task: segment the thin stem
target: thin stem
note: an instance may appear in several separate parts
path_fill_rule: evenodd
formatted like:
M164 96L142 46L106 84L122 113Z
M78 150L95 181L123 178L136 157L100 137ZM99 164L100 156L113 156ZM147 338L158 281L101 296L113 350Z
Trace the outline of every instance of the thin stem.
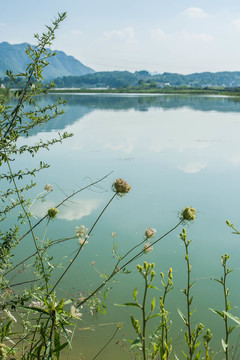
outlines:
M112 336L108 341L94 357L92 360L95 360L100 354L110 343L113 339L117 333L119 329L119 328L118 326Z
M72 266L79 254L87 240L87 239L90 235L98 222L102 216L105 211L116 196L117 194L118 193L114 193L114 194L107 204L103 209L92 226L87 235L84 241L79 248L76 254L70 263L59 278L51 290L50 294L51 294L62 279L65 275L71 266Z
M19 201L21 205L23 211L27 219L32 237L35 245L36 249L41 265L44 277L46 288L48 293L48 281L44 266L42 257L39 251L39 250L36 239L31 222L29 215L26 210L23 204L23 200L20 196L20 194L14 177L12 171L7 154L5 152L6 156L6 160L12 179L17 195Z
M147 272L144 277L145 283L144 293L143 298L143 303L141 308L142 312L142 346L143 360L146 360L146 327L147 321L145 311L146 300L147 296L148 285L147 276Z
M100 182L110 175L112 172L112 171L100 179L74 192L70 195L68 196L56 206L54 207L57 208L58 208L71 198L79 193L84 190ZM32 228L33 229L39 225L44 219L48 217L47 213L46 215L39 220ZM19 240L19 242L24 238L30 233L30 231L29 229Z
M121 258L116 264L112 272L107 279L100 284L94 291L77 305L77 308L84 304L87 301L93 296L103 287L110 281L112 277L113 277L119 272L124 269L127 265L134 261L135 259L139 257L139 255L143 254L145 250L144 249L134 256L129 260L125 263L119 267L118 266L121 261ZM180 220L173 228L168 231L162 236L156 240L154 241L152 245L156 244L158 242L168 235L168 234L172 232L181 224L183 220Z
M185 250L186 254L185 258L187 263L187 287L186 291L187 303L187 326L188 332L189 344L190 360L191 360L193 355L192 338L191 326L190 315L191 317L190 310L190 280L191 266L189 262L189 260L188 247L189 243L186 243L186 239L184 242L185 246Z
M226 286L226 280L227 274L226 267L226 263L225 261L223 265L224 271L223 286L224 294L225 310L227 313L229 309L228 305L228 301L227 296L228 298L227 292L228 290ZM228 345L229 339L228 321L228 317L225 315L224 314L225 332L225 345L226 343L225 356L226 360L228 360L229 356L229 350L228 352L229 343Z

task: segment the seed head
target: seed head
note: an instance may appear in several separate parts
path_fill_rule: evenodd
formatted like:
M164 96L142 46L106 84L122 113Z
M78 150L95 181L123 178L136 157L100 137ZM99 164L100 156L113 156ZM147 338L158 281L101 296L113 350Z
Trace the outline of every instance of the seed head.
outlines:
M119 178L115 180L112 187L114 192L115 192L119 195L123 195L127 193L131 190L131 186L123 179L121 178Z
M147 239L152 238L155 236L157 231L155 230L157 229L151 228L147 228L145 231L145 235Z
M182 211L180 215L180 219L183 221L191 221L195 220L197 211L196 210L196 209L189 206L185 207Z
M150 245L147 241L144 246L144 253L146 254L152 251L153 250L153 246L150 246Z
M55 218L59 212L59 210L55 208L52 208L48 209L48 216L51 218Z

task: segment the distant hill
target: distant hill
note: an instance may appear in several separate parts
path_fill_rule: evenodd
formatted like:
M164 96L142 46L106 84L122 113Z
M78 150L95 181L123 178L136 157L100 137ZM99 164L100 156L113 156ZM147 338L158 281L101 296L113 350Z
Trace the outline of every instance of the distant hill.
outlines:
M54 80L57 87L62 88L66 87L67 88L73 87L78 88L91 88L108 87L112 88L140 86L142 88L146 89L150 87L163 87L167 86L180 87L198 87L202 88L207 87L240 87L240 72L218 72L214 73L210 72L196 73L188 75L183 75L175 73L167 73L152 75L148 72L143 70L144 71L136 71L134 74L127 71L117 71L97 72L81 76L68 76L60 77Z
M44 79L48 81L58 77L67 76L79 76L94 73L94 70L82 64L82 63L72 56L67 56L64 52L55 50L56 56L52 57L48 60L49 64L43 72ZM0 45L0 77L4 77L6 73L6 70L10 70L14 73L24 72L27 64L29 64L30 60L25 51L28 45L27 43L12 45L7 42L2 42Z

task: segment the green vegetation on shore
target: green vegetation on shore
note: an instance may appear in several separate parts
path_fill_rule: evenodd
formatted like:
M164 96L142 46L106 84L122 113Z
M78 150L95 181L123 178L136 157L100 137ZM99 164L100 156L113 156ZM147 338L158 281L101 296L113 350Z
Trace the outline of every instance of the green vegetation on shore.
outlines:
M142 94L179 94L202 95L212 95L235 96L240 96L240 88L207 88L175 87L155 88L151 88L147 89L138 86L134 87L130 87L113 89L100 89L96 88L92 89L81 88L71 89L64 89L54 88L49 91L52 93L105 93L112 94L110 93L116 94L120 93L121 94L135 94L133 93Z

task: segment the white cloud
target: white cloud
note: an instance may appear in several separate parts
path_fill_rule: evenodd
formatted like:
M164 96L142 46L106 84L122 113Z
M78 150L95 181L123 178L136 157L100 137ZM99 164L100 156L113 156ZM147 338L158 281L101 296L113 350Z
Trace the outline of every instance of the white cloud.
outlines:
M192 33L184 31L181 31L173 33L166 33L160 29L155 29L150 32L152 37L155 39L161 40L176 41L179 43L179 41L191 41L191 40L204 42L208 42L212 41L213 37L210 35L206 33Z
M83 34L83 32L81 30L77 29L73 29L69 31L71 32L70 33L74 35L79 36Z
M197 19L201 19L209 17L209 14L204 11L200 8L191 7L187 9L183 12L181 13L191 18Z
M183 31L176 33L176 35L185 40L197 40L205 42L208 42L212 40L213 39L211 35L204 33L190 33Z
M135 35L134 31L132 27L128 27L118 30L113 30L109 32L105 32L104 35L106 39L110 40L117 39L122 41L133 42L135 39Z
M207 164L206 163L198 162L192 162L188 163L184 166L180 168L182 170L186 173L197 173L199 172L207 166Z
M158 28L158 29L151 30L150 32L153 37L160 38L164 38L169 35L165 33L162 29Z
M231 22L231 26L232 24L236 30L237 29L240 30L240 18L236 19L235 20Z
M77 220L89 215L95 210L99 207L100 200L93 199L89 199L87 200L78 200L73 203L69 203L65 206L63 206L59 208L59 212L57 216L58 219L62 219L70 221ZM32 214L37 217L42 217L46 215L49 208L53 207L56 205L54 203L49 201L45 201L45 202L34 205L31 209Z

